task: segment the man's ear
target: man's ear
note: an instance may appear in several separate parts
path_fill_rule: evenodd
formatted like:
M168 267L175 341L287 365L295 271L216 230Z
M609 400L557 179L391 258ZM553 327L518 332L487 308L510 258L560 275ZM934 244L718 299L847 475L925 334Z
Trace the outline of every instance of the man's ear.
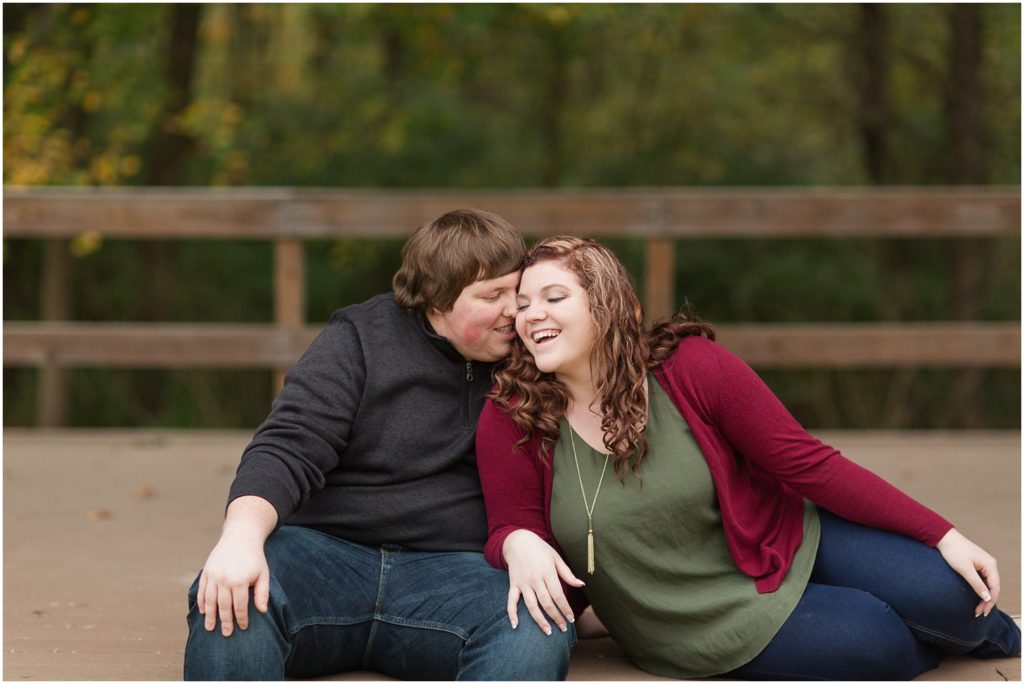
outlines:
M428 306L424 309L426 318L430 323L431 325L436 331L438 324L443 318L443 312L435 306Z

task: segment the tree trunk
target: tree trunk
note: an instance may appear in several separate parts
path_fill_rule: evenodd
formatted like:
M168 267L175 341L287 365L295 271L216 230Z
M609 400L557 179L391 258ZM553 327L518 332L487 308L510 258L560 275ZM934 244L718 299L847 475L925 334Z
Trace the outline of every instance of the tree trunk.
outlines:
M898 174L893 168L889 139L892 122L889 93L889 74L890 54L888 8L877 4L861 4L857 46L860 50L858 76L858 113L866 174L873 185L884 185L896 182ZM905 242L889 240L879 241L878 256L883 265L883 272L889 275L891 282L881 302L882 315L885 320L899 321L905 315L907 294L910 289L904 276L908 269L912 255ZM878 419L884 429L897 429L905 427L911 419L909 396L916 373L913 368L899 368L894 371L887 385L884 399L881 403L882 413Z
M145 178L147 185L181 185L186 182L185 169L195 150L195 140L181 127L181 118L192 99L192 90L198 47L198 30L203 6L199 4L176 4L168 6L170 27L167 46L167 59L164 72L167 90L162 113L157 119L150 141ZM141 241L138 248L146 279L137 306L136 321L165 321L173 318L178 293L176 271L178 244L172 240ZM164 402L166 384L158 374L135 374L135 387L142 417L156 416Z
M167 90L163 111L153 132L149 152L147 182L151 185L177 185L184 182L184 167L194 151L195 141L181 126L181 117L191 100L191 92L197 54L199 22L203 5L199 4L170 4L170 18L171 26L165 70Z
M548 26L547 36L548 58L542 86L543 90L541 114L542 157L541 182L542 186L558 186L563 173L563 136L562 123L568 85L568 56L566 46L565 26L557 25Z
M952 154L948 175L949 182L956 184L982 184L987 180L983 148L983 125L982 116L984 97L982 81L983 37L980 6L958 3L947 8L952 36L949 67L950 85L947 112ZM952 246L951 315L956 320L973 320L979 315L982 277L985 266L985 245L976 238L955 239ZM981 373L977 370L964 370L957 373L953 391L953 405L960 411L961 426L968 429L981 427L979 396Z
M877 4L861 4L860 44L862 51L863 74L860 80L859 99L860 124L868 175L872 183L882 185L891 182L890 153L888 141L888 130L890 119L888 88L889 57L887 8Z

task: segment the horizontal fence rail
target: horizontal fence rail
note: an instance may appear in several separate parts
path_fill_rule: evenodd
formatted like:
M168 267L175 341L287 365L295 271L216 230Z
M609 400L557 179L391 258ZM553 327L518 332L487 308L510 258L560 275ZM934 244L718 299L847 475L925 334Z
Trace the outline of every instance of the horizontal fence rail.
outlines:
M284 367L292 365L323 327L318 325L289 329L268 325L148 324L52 322L28 323L8 322L4 331L4 361L13 365L33 365L188 368L193 367ZM752 365L767 367L875 367L899 365L958 367L1016 367L1020 365L1020 327L1018 323L959 323L851 324L800 324L716 325L717 340Z
M502 215L528 237L566 233L600 237L632 237L645 239L644 309L652 320L669 316L675 306L675 240L705 238L752 239L815 238L995 238L1020 234L1020 189L1016 187L955 187L913 188L654 188L565 190L331 190L284 188L102 188L4 187L4 238L42 239L48 242L41 285L44 322L4 322L4 366L41 366L38 424L46 426L63 423L68 368L86 366L150 368L258 367L275 369L277 385L320 328L306 324L304 240L331 238L392 238L408 236L420 225L456 207L479 207ZM67 240L92 231L107 239L269 240L274 243L274 322L260 325L168 323L164 324L67 322L68 276ZM755 367L878 367L887 366L1020 367L1020 322L967 322L912 323L726 324L717 326L719 340Z
M741 238L829 237L981 237L1020 232L1020 193L1018 188L957 187L911 188L678 189L453 191L449 190L367 190L154 188L8 188L4 190L4 231L9 237L68 237L92 230L113 238L148 239L254 239L406 236L423 223L455 207L479 207L500 214L526 235L539 236L575 231L596 237Z

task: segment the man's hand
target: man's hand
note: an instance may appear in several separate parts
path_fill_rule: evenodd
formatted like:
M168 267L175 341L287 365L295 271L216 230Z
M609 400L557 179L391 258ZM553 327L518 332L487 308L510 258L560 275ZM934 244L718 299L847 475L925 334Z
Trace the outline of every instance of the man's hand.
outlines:
M248 628L248 604L250 587L254 587L254 604L257 610L264 613L268 610L270 577L269 569L263 549L265 541L276 525L277 513L270 503L260 497L246 496L234 500L228 509L221 537L209 556L201 574L198 590L197 605L199 612L205 616L205 630L214 631L219 616L223 636L228 637L232 634L235 622L243 630Z
M566 621L573 623L575 619L562 589L559 577L571 586L582 587L585 583L576 577L555 550L534 533L526 530L517 530L506 537L503 546L503 555L509 569L510 588L507 607L509 618L513 628L518 627L518 603L521 596L537 625L548 635L553 632L543 613L552 618L563 632L567 630Z

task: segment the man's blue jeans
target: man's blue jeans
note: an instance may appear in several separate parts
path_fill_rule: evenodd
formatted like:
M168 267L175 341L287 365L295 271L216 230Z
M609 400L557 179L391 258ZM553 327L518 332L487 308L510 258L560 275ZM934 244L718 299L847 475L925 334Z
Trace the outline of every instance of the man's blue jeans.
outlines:
M262 615L249 603L250 626L225 638L218 630L207 632L196 606L198 579L189 592L189 634L185 654L184 677L189 680L264 679L319 676L362 668L409 680L560 680L566 677L575 634L571 624L566 634L555 627L551 636L545 635L522 609L519 628L511 629L506 610L509 585L507 574L488 565L480 553L411 551L395 547L365 547L302 527L283 526L268 539L265 549L271 574L269 611Z
M857 525L819 508L821 523L821 540L810 582L796 608L770 644L750 662L726 676L744 679L907 680L937 666L945 655L968 655L981 658L1020 656L1021 632L1009 616L996 608L986 617L974 618L974 609L980 599L961 577L950 568L937 550L903 536Z

